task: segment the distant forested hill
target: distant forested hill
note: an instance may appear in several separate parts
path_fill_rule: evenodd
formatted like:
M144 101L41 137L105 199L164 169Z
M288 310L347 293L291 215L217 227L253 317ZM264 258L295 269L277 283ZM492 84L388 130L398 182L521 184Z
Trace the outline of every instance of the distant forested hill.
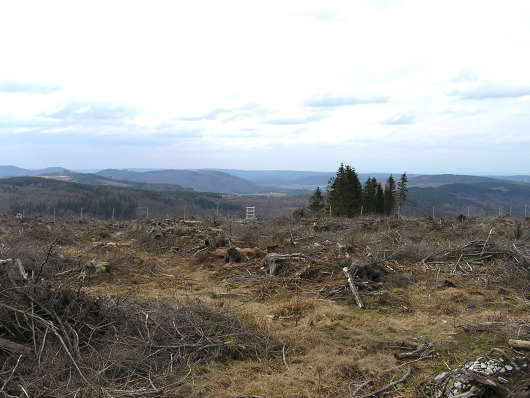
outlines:
M114 186L90 185L67 182L37 177L16 177L0 179L0 213L8 213L15 214L23 211L27 215L51 215L55 207L57 216L72 215L79 215L82 207L84 215L105 218L111 218L113 207L117 218L136 218L145 215L147 206L151 216L182 215L186 209L189 215L213 214L218 205L222 214L242 215L244 207L237 203L230 203L222 198L221 194L186 191L153 191Z
M208 170L200 170L196 171L190 170L161 170L142 172L123 170L107 169L96 173L99 175L105 177L123 181L131 181L152 184L172 184L181 186L199 191L244 194L258 193L260 189L258 186L244 179L218 171Z
M468 206L472 214L479 215L491 215L498 214L499 208L503 208L505 213L508 213L511 207L513 216L524 216L524 205L530 206L530 184L516 183L494 180L494 181L465 184L448 184L437 187L429 187L425 188L415 187L409 188L408 200L411 204L406 208L414 215L428 215L434 206L439 214L466 214Z
M503 177L498 177L498 178L478 176L466 175L444 174L437 175L423 175L413 176L409 178L409 186L414 187L436 187L449 184L471 184L480 183L495 182L503 179Z
M146 216L148 207L150 217L212 216L217 214L239 218L244 217L245 206L256 206L256 212L259 217L280 216L288 215L295 210L306 205L308 196L293 196L277 197L228 195L217 193L175 190L158 191L111 185L102 185L82 184L41 177L0 178L0 213L15 214L21 212L28 216L51 216L55 208L57 216L79 216L82 208L85 216L111 219L113 207L115 211L115 218L122 219L140 218Z
M60 167L49 167L49 168L33 170L21 168L15 166L5 165L0 165L0 178L5 177L30 176L37 176L42 174L51 173L57 173L68 172L68 170Z
M77 173L66 171L68 172L54 173L48 173L40 175L40 177L67 182L73 182L81 184L126 187L144 190L167 191L175 191L192 190L190 189L186 189L179 185L175 184L152 184L130 181L122 181L101 176L97 174Z

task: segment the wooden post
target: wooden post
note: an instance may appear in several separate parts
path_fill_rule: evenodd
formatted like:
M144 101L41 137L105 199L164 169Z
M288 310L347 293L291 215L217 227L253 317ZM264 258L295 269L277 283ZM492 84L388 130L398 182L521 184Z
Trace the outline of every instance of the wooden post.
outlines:
M400 218L400 212L401 206L398 206L398 218Z
M363 205L361 205L360 214L361 218L363 215Z
M332 209L330 204L329 209L329 215L331 218L332 213Z
M83 219L83 208L81 208L80 211L80 219Z

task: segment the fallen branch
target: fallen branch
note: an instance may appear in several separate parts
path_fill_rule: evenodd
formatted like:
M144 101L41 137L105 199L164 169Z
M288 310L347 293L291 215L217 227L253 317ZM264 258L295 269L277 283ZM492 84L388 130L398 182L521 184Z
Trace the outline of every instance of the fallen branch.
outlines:
M349 271L348 267L343 267L343 271L348 281L348 283L353 294L355 300L357 304L360 309L364 309L365 307L363 303L356 285L350 272Z
M5 388L13 376L19 364L22 355L19 355L19 356L15 365L11 371L10 375L9 376L4 382L1 388L0 387L0 392L3 392Z
M32 351L31 347L24 345L12 342L12 341L6 339L0 338L0 349L4 349L10 352L15 353L24 354L28 354L32 352Z
M355 398L366 386L373 384L373 382L372 380L368 380L362 384L355 390L351 396L351 398Z
M480 255L481 257L484 254L486 246L493 232L494 228L491 228L489 232L488 236L482 248Z
M509 339L508 342L508 343L511 347L521 349L530 350L530 341L524 340Z
M283 362L286 368L289 369L289 367L286 360L285 347L285 343L282 348L282 354Z
M222 298L241 297L246 297L246 295L245 294L231 293L212 293L212 298Z
M402 360L405 359L417 359L425 357L433 353L434 352L432 343L426 343L424 344L420 344L417 348L416 350L399 354L395 354L396 359Z
M398 380L390 383L384 387L380 389L362 396L359 398L364 398L375 397L389 390L399 384L404 382L410 377L411 373L411 368L409 368L404 376Z

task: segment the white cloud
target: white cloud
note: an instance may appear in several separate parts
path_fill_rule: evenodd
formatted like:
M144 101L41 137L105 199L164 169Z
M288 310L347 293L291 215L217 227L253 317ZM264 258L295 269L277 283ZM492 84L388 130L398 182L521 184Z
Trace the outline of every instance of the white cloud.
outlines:
M31 129L35 134L55 128L47 117L62 128L66 124L80 137L97 124L102 132L119 131L120 136L160 135L160 142L174 142L166 135L168 131L202 131L181 142L181 150L200 148L211 151L202 158L211 167L246 167L244 159L237 166L229 151L223 159L215 147L249 149L264 169L278 167L266 149L277 146L293 152L293 157L281 158L286 168L290 159L304 159L303 155L294 155L303 140L306 152L327 150L320 169L333 169L337 148L363 163L354 166L368 170L375 161L382 147L391 139L409 152L401 161L410 163L425 143L422 138L431 131L467 141L500 137L519 154L520 136L524 134L530 121L530 101L524 101L529 92L530 49L530 2L515 1L504 4L472 0L468 1L425 2L420 0L358 2L329 0L324 8L319 1L266 2L262 3L239 1L156 2L95 0L88 3L50 0L6 2L0 9L0 32L3 60L0 75L0 135L7 136L17 129ZM83 142L79 140L79 157L72 159L92 168L115 159L115 150L96 140L90 141L100 156L83 158ZM15 156L10 162L20 164L20 160L60 163L64 152L51 150L37 157ZM160 157L144 156L154 163L141 166L167 166L178 159L162 150ZM198 167L186 155L173 167ZM500 159L495 165L509 169L513 163ZM5 163L13 151L2 153ZM291 168L310 168L295 163ZM499 133L509 127L511 135ZM132 168L136 164L114 165ZM362 154L357 152L362 141Z

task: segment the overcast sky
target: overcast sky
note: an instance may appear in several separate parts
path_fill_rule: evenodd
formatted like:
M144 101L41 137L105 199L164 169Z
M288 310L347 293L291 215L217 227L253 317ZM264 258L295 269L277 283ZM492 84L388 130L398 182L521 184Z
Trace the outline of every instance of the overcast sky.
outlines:
M530 1L521 1L312 1L94 1L16 1L2 2L0 10L0 163L32 168L59 166L70 168L206 168L335 170L341 161L353 165L359 172L400 171L431 173L530 174Z

